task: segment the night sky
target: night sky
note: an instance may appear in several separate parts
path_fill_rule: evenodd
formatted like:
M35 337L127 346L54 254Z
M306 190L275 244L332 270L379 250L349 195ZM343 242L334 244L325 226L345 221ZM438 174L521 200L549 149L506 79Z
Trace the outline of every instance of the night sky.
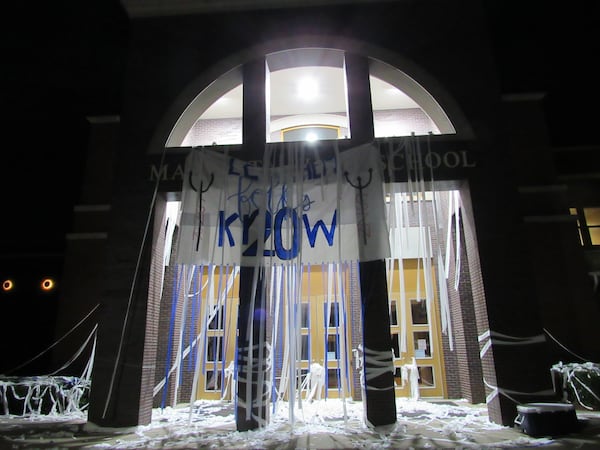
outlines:
M0 253L60 252L63 248L65 226L69 226L73 204L77 203L88 136L87 116L120 113L121 84L124 68L127 37L127 19L117 0L62 0L58 2L23 2L12 15L4 15L4 22L12 22L8 29L3 29L1 41L3 61L1 68L2 102L4 116L4 140L2 188L4 205L3 231L0 237ZM24 237L15 239L15 234Z
M43 274L55 274L59 278L66 232L70 231L73 205L78 202L85 151L88 143L87 116L120 114L121 82L125 69L128 32L128 18L117 0L62 0L58 1L15 2L3 7L3 26L0 38L2 61L0 68L3 138L1 189L3 209L0 243L0 279L18 272L25 282L21 292L31 298L37 294L33 286ZM546 92L545 107L553 145L600 145L600 115L597 111L600 100L598 58L600 54L600 7L597 1L573 0L569 2L484 0L502 87L505 93L526 92ZM3 315L11 313L4 304Z

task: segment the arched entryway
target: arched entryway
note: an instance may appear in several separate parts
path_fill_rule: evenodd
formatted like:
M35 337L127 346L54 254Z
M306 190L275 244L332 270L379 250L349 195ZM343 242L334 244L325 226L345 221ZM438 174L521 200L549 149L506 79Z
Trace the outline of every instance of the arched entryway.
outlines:
M160 180L166 158L180 155L180 182L201 192L212 183L209 178L193 179L187 176L183 158L199 150L235 156L235 173L244 173L247 167L266 167L252 161L264 161L265 150L290 156L298 146L324 159L335 158L361 148L381 163L381 200L386 222L392 218L399 233L395 238L396 248L401 240L418 241L418 252L409 257L407 253L385 255L357 270L352 264L319 270L320 279L335 280L314 297L322 296L321 300L297 297L297 355L286 360L293 361L300 377L286 385L296 388L314 363L326 365L327 385L343 396L361 394L360 374L368 381L382 375L386 382L372 392L391 391L391 395L410 395L410 370L413 363L420 394L444 397L464 393L463 382L474 401L481 401L483 392L478 344L471 329L467 338L456 339L450 311L468 305L472 315L459 318L468 327L487 330L485 309L472 306L483 301L483 290L478 288L476 299L469 287L480 280L476 255L458 269L462 248L476 252L474 229L460 217L470 214L468 188L463 172L474 165L467 152L447 144L444 133L460 133L461 138L470 138L469 129L451 100L446 97L444 108L415 80L385 61L385 53L370 56L348 49L309 46L256 53L210 79L203 75L194 93L184 93L164 120L166 131L157 130L154 142L160 142L161 165L154 170ZM257 299L267 299L266 290L256 290L256 286L273 279L273 275L252 267L245 279L241 274L236 282L236 267L204 267L200 265L172 270L176 255L170 243L174 235L177 245L181 226L172 229L173 219L167 212L170 200L179 200L180 190L160 191L157 186L154 214L156 226L153 241L147 323L160 338L145 343L145 351L156 365L151 396L155 405L194 400L201 390L219 392L227 385L228 349L223 346L234 329L239 348L240 323L233 327L223 325L236 316L220 312L220 306L202 317L206 292L193 283L209 279L238 286L238 292L251 292L253 314L244 317L256 317ZM289 118L282 114L270 117L268 97L275 94L267 88L271 68L282 55L291 57L322 54L338 59L332 68L344 76L345 110L312 111ZM198 150L182 146L207 133L201 118L225 94L235 90L241 76L242 86L241 120L227 120L233 141L220 145L219 138ZM414 115L393 108L377 110L373 85L379 85L410 98ZM325 135L309 148L286 133L307 127L314 131L335 128L335 136ZM450 366L458 367L457 348L469 363L451 388L446 381ZM469 286L463 292L447 293L447 280L468 272ZM350 302L341 304L345 286L354 286L358 311L334 321L352 308L352 295L345 295ZM266 315L257 329L265 337L274 337L271 315ZM276 365L276 358L263 358L267 351L277 352L262 345L256 360L266 360L262 373ZM373 318L368 320L363 292L378 299ZM323 330L321 344L304 343L313 325ZM251 412L243 429L261 425L267 414ZM316 305L304 314L312 319L312 325L305 327L302 317L303 303ZM355 190L365 187L357 176L345 179ZM232 293L231 310L243 303L235 291L216 291ZM250 400L270 393L263 386L249 396ZM403 116L410 118L397 134L394 127ZM368 339L375 343L375 352L365 357ZM190 294L199 293L196 316ZM411 275L411 291L399 281ZM447 109L456 113L456 127L448 118ZM378 234L383 241L393 239L387 232ZM445 244L451 242L459 245L449 252ZM382 408L386 417L395 415L393 410ZM240 130L241 141L236 143L236 130ZM149 152L156 154L158 147L153 144ZM206 118L214 126L219 118ZM267 309L268 304L258 304L258 309ZM464 245L463 233L471 243ZM355 350L363 351L361 361ZM92 421L97 413L91 408ZM276 370L268 375L277 378ZM337 276L325 277L332 271Z
M467 184L436 177L440 167L445 170L470 165L466 153L432 151L431 137L457 133L450 119L431 95L404 72L375 58L351 54L339 49L301 48L268 53L261 62L245 63L228 71L193 98L169 134L166 151L179 151L188 146L233 155L241 161L261 161L266 148L273 147L273 152L294 147L331 155L370 141L385 163L383 177L391 253L384 264L383 287L389 328L394 395L449 398L461 389L456 382L448 388L446 368L457 379L455 336L452 329L451 300L454 295L454 308L461 309L459 298L473 311L473 297L467 288L459 294L461 253L466 247L462 242L461 214L466 214L460 195L468 195ZM175 262L164 268L172 284L165 285L160 303L164 315L173 310L179 298L181 312L171 314L170 338L159 343L155 392L155 406L202 398L233 398L240 294L239 266L206 261L180 266ZM269 349L271 399L292 397L292 390L310 380L311 368L325 371L322 395L361 397L360 375L362 339L359 272L357 264L327 265L303 264L301 271L303 293L291 303L282 303L276 314L299 313L292 366L289 345ZM280 97L297 95L293 82L308 78L326 80L325 91L339 97L337 103L328 98L308 107L304 98L283 101ZM274 343L289 330L277 316L270 318L264 335ZM181 215L164 215L170 224L178 223L174 246L166 249L174 262L180 250ZM481 379L481 364L471 349L470 364L461 376ZM267 283L293 281L272 270L257 277ZM334 134L323 133L314 144L304 132L318 132L334 129ZM482 382L479 388L466 394L478 403L484 393ZM268 286L266 298L281 298L283 290ZM274 302L263 306L272 313L280 306ZM289 381L289 371L296 371L296 381ZM256 141L251 146L245 143L248 136ZM466 352L463 338L457 344ZM243 107L250 103L255 108L249 111ZM192 371L185 377L185 364ZM251 112L253 120L243 119ZM189 181L187 171L182 184Z

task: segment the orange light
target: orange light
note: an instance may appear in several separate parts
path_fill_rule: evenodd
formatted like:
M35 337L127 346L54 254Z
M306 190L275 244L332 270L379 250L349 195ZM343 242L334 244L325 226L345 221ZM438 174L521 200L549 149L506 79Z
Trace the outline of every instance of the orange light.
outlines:
M14 287L14 283L12 280L8 279L2 282L2 290L6 292L12 290Z
M55 283L53 279L51 278L45 278L41 281L40 285L42 290L45 291L49 291L53 289L55 285Z

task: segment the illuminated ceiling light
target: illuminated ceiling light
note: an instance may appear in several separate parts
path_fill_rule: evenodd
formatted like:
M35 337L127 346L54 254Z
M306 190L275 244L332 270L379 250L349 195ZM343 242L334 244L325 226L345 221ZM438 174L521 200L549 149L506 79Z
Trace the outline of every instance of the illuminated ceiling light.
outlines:
M305 140L309 142L314 142L318 140L318 137L316 133L314 132L308 132L306 135Z
M12 280L8 279L2 282L2 290L6 292L11 291L14 287L14 283Z
M51 278L45 278L41 281L40 286L43 291L51 291L55 286L55 281Z
M314 78L306 77L299 80L297 86L297 94L299 98L306 101L315 99L317 96L319 91L319 87L317 82Z

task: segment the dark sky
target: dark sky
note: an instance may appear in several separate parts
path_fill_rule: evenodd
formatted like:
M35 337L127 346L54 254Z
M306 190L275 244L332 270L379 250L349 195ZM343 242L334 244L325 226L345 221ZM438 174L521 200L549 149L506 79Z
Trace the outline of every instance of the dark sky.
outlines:
M4 139L2 188L4 208L2 233L0 237L0 253L7 254L37 252L59 252L63 249L65 228L69 225L73 205L78 199L78 190L81 180L81 169L88 138L87 116L101 114L118 114L127 40L127 19L117 0L62 0L57 2L24 2L10 7L4 17L0 43L3 59L1 75ZM15 233L24 235L27 239L14 239Z
M483 0L488 16L497 64L504 92L543 91L547 93L545 104L552 144L556 146L600 144L597 107L600 100L600 69L597 63L600 52L600 3L593 0L577 0L566 2L556 2L537 0L518 1L514 0Z
M87 115L120 114L121 81L124 69L128 28L126 15L117 0L62 0L58 2L26 2L3 15L5 24L0 42L3 58L1 74L4 139L1 189L3 193L3 214L0 253L4 258L26 253L60 253L64 246L64 235L70 226L72 206L78 199L82 165L87 143ZM598 2L577 0L568 2L484 0L504 92L546 91L545 104L554 145L573 144L600 144L600 137L595 131L600 125L596 108L600 99L598 84L600 73L597 60L600 53L600 18Z

